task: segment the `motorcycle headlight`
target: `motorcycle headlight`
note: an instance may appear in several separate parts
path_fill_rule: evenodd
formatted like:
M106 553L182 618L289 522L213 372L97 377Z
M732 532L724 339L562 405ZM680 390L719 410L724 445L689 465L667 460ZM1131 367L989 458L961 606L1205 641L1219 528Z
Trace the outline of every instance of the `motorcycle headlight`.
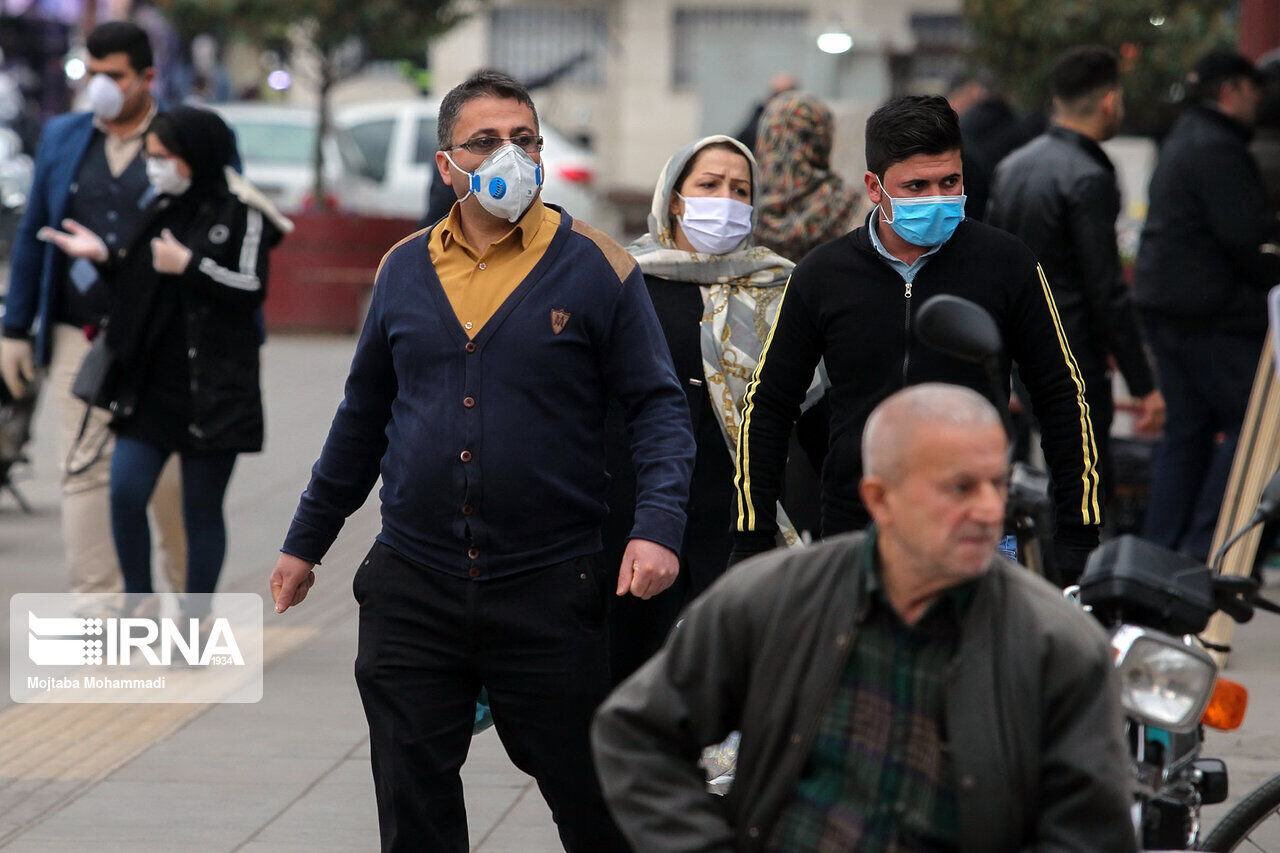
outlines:
M1126 624L1118 629L1112 637L1121 689L1122 704L1128 713L1143 723L1174 732L1192 731L1199 722L1213 689L1216 665L1205 651L1170 635Z

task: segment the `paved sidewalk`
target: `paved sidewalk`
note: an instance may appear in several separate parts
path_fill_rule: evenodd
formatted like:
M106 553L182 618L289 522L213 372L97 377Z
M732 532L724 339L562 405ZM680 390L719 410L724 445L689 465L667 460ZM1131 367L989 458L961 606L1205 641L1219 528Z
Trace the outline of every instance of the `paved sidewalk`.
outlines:
M5 691L0 703L0 849L25 852L103 850L156 851L376 851L377 825L366 727L352 673L356 642L356 607L349 590L352 574L378 528L376 496L350 521L320 570L316 587L301 608L279 617L266 607L264 696L260 703L209 705L13 705ZM352 338L274 338L264 351L264 382L268 421L267 452L240 458L228 498L229 554L219 590L264 593L271 564L340 395L353 344ZM549 813L531 779L513 768L492 729L477 737L463 772L473 850L535 852L561 849ZM40 412L33 473L19 485L37 513L21 516L7 495L0 498L0 594L64 591L51 408ZM0 665L8 672L8 630L0 631Z

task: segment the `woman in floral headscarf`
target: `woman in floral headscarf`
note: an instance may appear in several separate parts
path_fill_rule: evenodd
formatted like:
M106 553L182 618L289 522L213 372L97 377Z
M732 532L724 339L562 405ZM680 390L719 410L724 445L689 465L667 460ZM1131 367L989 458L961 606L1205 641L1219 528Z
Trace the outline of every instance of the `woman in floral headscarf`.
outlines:
M798 263L810 250L854 228L860 197L859 192L830 170L834 125L832 113L820 100L810 95L792 92L781 95L769 102L761 117L756 148L762 179L756 242Z
M676 151L660 174L648 220L649 231L628 247L644 273L649 293L667 340L678 379L686 390L697 447L679 575L673 587L648 602L626 597L616 599L611 619L614 679L621 680L658 649L681 608L724 572L729 554L735 451L742 398L777 312L784 285L794 264L768 249L753 245L754 197L760 176L750 150L728 136L709 136ZM629 439L620 411L613 411L608 424L607 464L612 477L608 499L610 513L604 524L605 560L620 561L632 527L636 491ZM784 515L779 514L785 536L795 537ZM809 397L815 401L822 391L816 378Z

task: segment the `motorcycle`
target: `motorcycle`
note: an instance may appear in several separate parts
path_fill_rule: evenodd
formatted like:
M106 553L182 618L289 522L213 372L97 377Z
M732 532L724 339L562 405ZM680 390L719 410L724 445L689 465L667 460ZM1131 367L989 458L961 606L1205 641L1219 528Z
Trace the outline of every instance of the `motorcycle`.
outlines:
M1201 756L1205 727L1228 731L1240 727L1248 703L1245 687L1218 676L1218 667L1208 650L1227 651L1197 638L1217 611L1242 624L1259 609L1280 613L1280 607L1260 596L1256 577L1222 576L1218 570L1228 549L1254 526L1280 518L1280 475L1278 471L1267 485L1251 522L1220 548L1210 566L1131 536L1119 537L1093 552L1078 586L1066 590L1110 632L1126 715L1126 732L1136 780L1135 824L1144 848L1228 851L1242 848L1261 849L1251 838L1262 821L1280 809L1280 776L1267 782L1227 815L1206 837L1201 835L1200 807L1224 801L1228 793L1227 767L1222 760Z
M1229 777L1223 760L1201 756L1205 727L1228 731L1240 726L1248 703L1245 687L1218 676L1218 666L1208 651L1229 651L1197 638L1219 610L1240 624L1249 620L1257 608L1280 614L1280 607L1260 596L1258 578L1220 575L1221 562L1231 547L1256 526L1280 519L1280 470L1265 487L1254 516L1216 552L1210 566L1129 535L1099 546L1090 556L1078 585L1064 590L1109 631L1121 688L1121 699L1126 715L1126 734L1135 780L1134 827L1143 849L1229 851L1262 848L1263 836L1280 839L1280 774L1251 792L1202 838L1201 807L1226 801ZM937 296L922 305L917 318L917 334L925 343L959 358L984 365L997 392L1001 391L995 363L1002 343L994 320L978 305L954 296ZM1043 473L1013 466L1008 509L1021 534L1034 541L1044 532Z

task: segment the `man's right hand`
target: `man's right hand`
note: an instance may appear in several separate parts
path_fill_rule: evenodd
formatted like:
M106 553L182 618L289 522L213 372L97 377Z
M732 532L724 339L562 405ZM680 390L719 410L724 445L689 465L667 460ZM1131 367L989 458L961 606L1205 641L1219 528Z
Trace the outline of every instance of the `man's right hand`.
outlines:
M2 338L0 342L0 374L14 399L24 397L28 383L34 379L35 369L32 343L28 340L17 338Z
M270 577L270 588L277 613L283 613L290 607L301 603L316 580L313 570L315 564L286 553L281 553Z

